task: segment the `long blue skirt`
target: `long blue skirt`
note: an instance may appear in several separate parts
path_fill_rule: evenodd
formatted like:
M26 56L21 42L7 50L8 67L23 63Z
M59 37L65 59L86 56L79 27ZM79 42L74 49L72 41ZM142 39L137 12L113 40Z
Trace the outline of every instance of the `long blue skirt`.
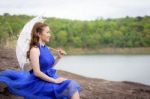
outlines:
M50 82L45 81L35 76L34 77L33 71L21 71L6 69L8 70L2 71L0 73L0 83L3 83L7 85L9 92L15 95L21 96L25 98L26 99L70 99L72 96L76 91L80 92L81 91L81 87L80 86L77 82L73 80L68 80L70 79L63 81L64 82L58 84ZM55 69L51 69L44 72L49 76L50 76L54 78L58 78L59 76L57 74Z

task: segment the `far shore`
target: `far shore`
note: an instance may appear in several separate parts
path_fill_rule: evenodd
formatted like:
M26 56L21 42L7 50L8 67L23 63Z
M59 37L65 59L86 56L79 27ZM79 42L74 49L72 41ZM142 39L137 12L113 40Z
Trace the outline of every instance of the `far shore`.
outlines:
M124 54L128 55L141 54L145 54L143 55L148 54L150 54L150 47L140 47L138 48L106 48L92 49L84 48L86 49L80 48L67 48L66 50L69 55L82 55L97 54L95 55L100 54Z

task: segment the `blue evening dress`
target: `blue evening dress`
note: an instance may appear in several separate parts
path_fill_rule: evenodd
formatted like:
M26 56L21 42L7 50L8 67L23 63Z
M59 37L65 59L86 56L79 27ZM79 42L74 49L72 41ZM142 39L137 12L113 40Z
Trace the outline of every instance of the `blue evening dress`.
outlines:
M26 99L70 99L73 94L77 91L80 92L82 88L81 87L75 80L72 80L68 79L58 84L46 81L39 78L35 76L32 69L29 71L20 71L8 69L5 70L0 72L0 83L3 83L7 85L9 92L15 95L21 96L25 98ZM57 75L57 73L56 69L53 68L53 65L55 61L54 57L51 52L49 48L45 45L41 45L39 44L38 46L40 50L39 62L40 66L40 70L50 77L55 78L55 79L59 77L59 75Z

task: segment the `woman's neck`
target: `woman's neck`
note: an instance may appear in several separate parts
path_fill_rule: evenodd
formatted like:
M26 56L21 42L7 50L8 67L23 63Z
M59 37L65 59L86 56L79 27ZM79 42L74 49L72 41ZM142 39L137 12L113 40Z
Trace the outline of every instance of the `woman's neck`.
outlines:
M39 44L43 46L46 45L44 44L46 43L41 40L39 40Z

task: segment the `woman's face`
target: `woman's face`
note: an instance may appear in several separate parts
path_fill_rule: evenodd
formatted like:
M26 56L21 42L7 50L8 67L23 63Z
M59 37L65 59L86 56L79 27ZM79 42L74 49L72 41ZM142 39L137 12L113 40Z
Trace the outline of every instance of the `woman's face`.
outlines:
M42 34L41 32L39 36L42 41L45 42L49 42L49 40L51 36L49 32L50 30L48 26L44 27L43 26L43 30Z

